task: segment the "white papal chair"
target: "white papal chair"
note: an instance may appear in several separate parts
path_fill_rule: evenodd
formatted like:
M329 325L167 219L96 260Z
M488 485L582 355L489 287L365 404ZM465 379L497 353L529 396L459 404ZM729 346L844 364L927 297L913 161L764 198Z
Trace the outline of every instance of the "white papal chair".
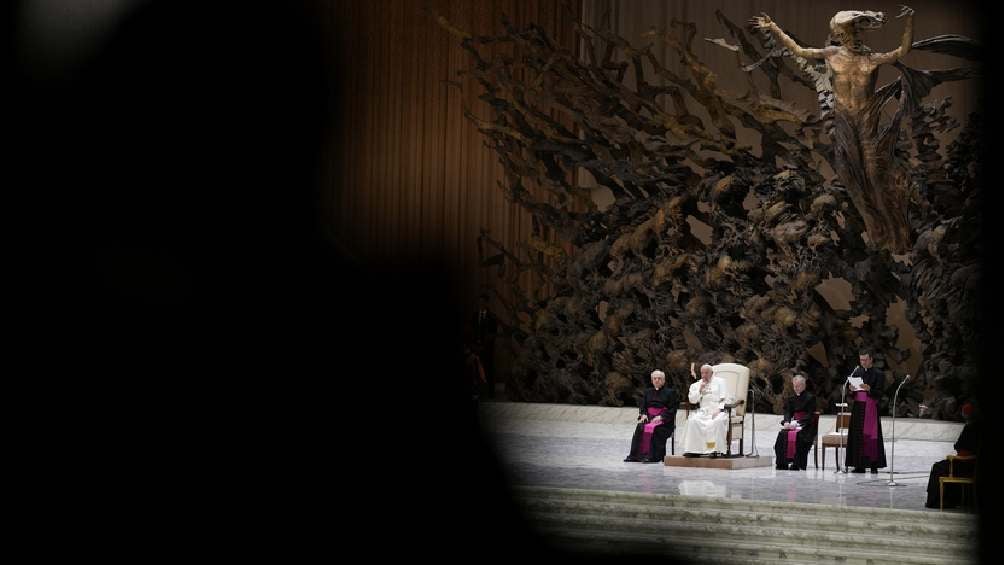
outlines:
M713 366L713 376L723 379L726 384L726 395L735 400L731 413L727 437L728 445L731 446L732 441L738 437L739 441L739 454L744 452L744 424L746 401L749 389L749 371L748 367L734 363L721 363Z

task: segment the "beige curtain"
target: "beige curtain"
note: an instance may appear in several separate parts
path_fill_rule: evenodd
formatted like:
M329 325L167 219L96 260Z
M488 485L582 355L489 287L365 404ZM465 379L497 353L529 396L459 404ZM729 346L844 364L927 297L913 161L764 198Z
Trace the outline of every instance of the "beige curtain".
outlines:
M477 239L481 228L511 249L529 236L530 216L507 200L498 184L504 180L502 169L474 125L463 116L466 108L482 119L491 119L491 109L477 97L483 92L475 80L457 74L472 64L458 40L435 23L434 16L445 16L453 25L476 35L502 34L504 15L519 27L534 23L544 28L557 42L574 49L572 23L580 17L578 0L350 0L321 3L318 9L330 52L334 54L333 80L342 93L334 110L335 123L322 173L321 196L332 238L363 262L379 264L421 257L443 263L456 275L468 312L473 312L478 292L494 282L477 263ZM501 45L485 52L489 57L512 48ZM527 277L526 287L535 283Z

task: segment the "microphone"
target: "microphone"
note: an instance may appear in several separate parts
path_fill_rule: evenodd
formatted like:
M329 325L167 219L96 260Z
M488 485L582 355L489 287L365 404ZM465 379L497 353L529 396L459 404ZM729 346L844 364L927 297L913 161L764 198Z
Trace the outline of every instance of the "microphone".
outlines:
M855 367L855 368L845 379L845 383L843 384L843 388L844 390L848 386L849 380L856 373L859 368L860 370L860 365L859 365Z
M907 374L904 379L896 389L896 393L898 394L898 392L905 384L910 378L910 374Z

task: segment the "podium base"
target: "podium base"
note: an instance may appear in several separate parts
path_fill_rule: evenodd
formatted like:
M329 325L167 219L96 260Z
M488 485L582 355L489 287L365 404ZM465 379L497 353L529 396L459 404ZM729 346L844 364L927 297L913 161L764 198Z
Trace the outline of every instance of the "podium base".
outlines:
M685 457L681 455L668 455L664 461L665 466L706 468L730 470L735 470L759 467L771 467L773 464L772 457L729 457L721 456L713 458L707 457Z

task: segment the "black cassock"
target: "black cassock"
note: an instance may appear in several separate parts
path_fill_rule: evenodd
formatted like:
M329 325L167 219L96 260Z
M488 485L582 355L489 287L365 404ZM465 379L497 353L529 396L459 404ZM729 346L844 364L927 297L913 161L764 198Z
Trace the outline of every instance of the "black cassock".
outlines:
M679 401L673 389L666 385L657 391L653 387L646 390L639 408L639 413L649 415L649 409L659 410L663 408L662 419L664 423L655 427L651 436L649 454L642 453L646 422L638 423L632 439L631 453L624 461L644 461L661 462L666 456L666 442L673 433L675 426L676 411L679 405Z
M856 398L857 393L850 392L851 418L848 434L845 465L849 468L862 469L869 468L874 469L887 466L882 433L881 416L878 409L885 381L884 375L876 368L865 369L858 367L851 376L862 378L863 382L870 386L870 390L864 393L870 400L863 401ZM876 438L870 447L867 435ZM872 428L866 435L866 424L871 424ZM871 419L868 414L870 410L874 411Z
M816 437L817 427L814 421L814 413L816 409L816 401L814 396L806 390L799 395L793 396L786 401L783 423L794 420L796 412L802 412L801 417L796 420L802 428L797 434L795 444L795 455L791 458L787 457L788 431L783 429L779 432L775 443L776 469L786 469L794 462L794 468L804 470L807 466L807 457Z
M939 508L939 496L940 484L939 478L948 475L949 463L946 459L937 462L933 465L930 473L926 506L930 508ZM954 446L959 455L973 455L977 453L979 442L978 428L972 423L967 423ZM944 493L944 506L950 508L955 507L959 505L963 488L970 488L957 485L946 485ZM959 477L973 477L976 472L972 461L956 461L953 465L953 475Z

